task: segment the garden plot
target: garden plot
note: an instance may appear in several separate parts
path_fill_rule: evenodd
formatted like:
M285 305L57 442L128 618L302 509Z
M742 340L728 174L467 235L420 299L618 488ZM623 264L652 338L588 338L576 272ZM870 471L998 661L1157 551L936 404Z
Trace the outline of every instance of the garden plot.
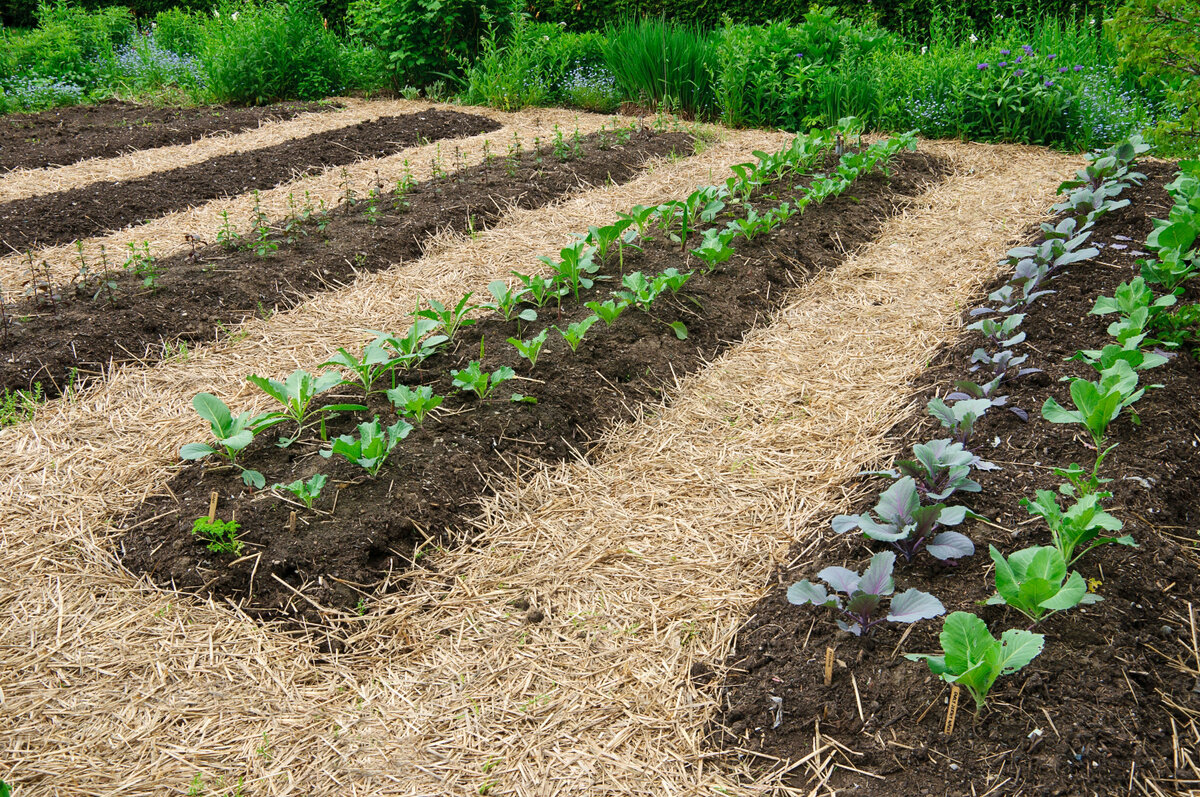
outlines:
M523 151L516 137L488 152L485 163L417 182L410 171L389 187L377 182L363 194L348 186L335 210L319 210L307 195L294 202L287 217L268 221L264 213L251 229L224 224L217 241L165 259L143 257L131 271L93 263L87 273L64 287L45 283L29 298L8 308L12 321L0 337L0 387L29 390L37 383L47 395L58 395L60 386L103 372L113 360L152 359L162 352L179 352L253 316L265 314L352 279L355 274L377 271L418 257L435 236L480 232L514 207L530 209L547 205L595 183L624 183L638 175L649 158L691 154L692 139L685 134L652 132L620 126L587 136L567 136L534 152Z
M391 186L408 175L420 182L440 172L460 170L484 162L484 142L491 146L516 139L524 149L553 140L555 127L572 136L577 129L585 136L612 122L610 117L555 110L529 110L516 113L503 113L487 109L477 113L504 125L496 132L455 140L451 146L438 142L409 148L387 157L366 159L285 183L271 190L214 200L114 232L76 242L33 251L38 279L65 284L79 275L81 254L88 264L100 263L102 258L128 257L131 244L140 249L148 246L153 257L160 258L191 250L188 236L215 243L222 228L229 224L244 230L254 226L261 213L274 220L287 217L305 197L314 205L334 208L350 188L362 196L381 180ZM26 286L31 279L26 252L15 252L0 258L0 285L10 292ZM381 106L390 113L393 107L409 113L430 107L426 104L386 102L320 116L322 120L345 114L377 119L380 113L367 110ZM208 140L189 145L188 149L206 147ZM294 127L289 132L302 136L302 129ZM273 139L256 144L279 143Z
M269 122L288 120L300 115L336 110L337 104L289 103L263 107L235 107L209 106L186 108L156 108L118 101L109 101L99 104L58 108L31 114L8 114L0 122L0 173L20 169L38 170L95 158L110 158L126 152L190 143L202 137L220 134L234 134Z
M397 395L417 403L400 413L418 426L385 464L381 458L365 472L353 463L316 457L316 436L280 449L265 435L231 467L193 466L171 481L168 496L145 505L132 520L136 532L122 539L127 565L177 587L210 589L254 612L326 622L316 607L332 608L334 617L362 607L435 546L445 546L463 531L489 479L523 463L560 461L717 354L775 308L791 289L872 239L884 220L941 175L941 164L922 155L903 154L891 166L891 177L865 172L838 197L813 205L766 235L765 228L706 269L698 258L681 258L688 240L671 241L669 220L660 234L647 226L636 241L619 239L588 263L580 245L562 250L560 268L579 268L574 290L547 302L528 292L490 318L464 319L462 332L444 328L454 341L435 352L436 340L403 375L392 373L381 359L360 366L368 396L346 384L306 408L308 428L319 423L327 440L352 433L373 418L395 420ZM221 518L236 517L254 554L237 566L216 568L192 531L196 517L206 514L214 489L222 496ZM245 492L237 475L247 469L269 475L272 483L329 485L323 496L302 495L303 505L277 493ZM757 189L754 205L797 205L817 188L804 173L799 187L786 178ZM489 286L498 300L543 277L530 275ZM831 170L839 160L817 147L805 169ZM701 199L713 209L705 227L730 221L717 200ZM470 392L459 393L453 373L478 374ZM614 287L635 297L630 310L612 299ZM498 382L503 373L512 373L513 383L494 390L485 373ZM663 299L656 303L650 291L664 277ZM453 296L441 300L450 307L472 303ZM438 411L426 422L424 405L435 404ZM328 356L360 357L345 348ZM324 418L322 407L332 405L336 417ZM699 269L688 277L675 267Z
M1132 167L1147 177L1141 186L1131 181L1086 236L1077 217L1091 204L1066 209L1045 229L1064 232L1049 279L1012 290L1012 265L1048 247L1042 231L987 288L992 297L962 317L975 328L939 351L913 397L921 411L895 426L887 448L903 459L910 451L932 463L937 438L954 437L985 461L932 488L946 504L965 504L982 519L961 525L976 552L945 564L918 547L910 565L897 558L896 594L915 588L938 595L947 612L977 612L996 633L1026 634L1039 651L1024 669L996 681L978 717L966 692L954 733L945 735L947 686L898 653L938 652L940 623L924 621L904 631L880 629L861 641L837 630L830 617L789 604L786 587L831 565L861 567L866 559L859 534L834 537L827 521L805 532L767 597L756 605L728 663L733 674L721 719L725 745L749 748L769 760L796 761L813 751L815 737L845 746L815 770L830 789L869 789L872 794L913 794L931 782L947 781L949 793L979 792L1183 794L1200 788L1197 620L1200 510L1200 365L1187 349L1169 353L1171 331L1187 327L1187 315L1154 327L1155 342L1143 340L1151 328L1147 312L1170 313L1168 273L1139 270L1144 257L1170 258L1147 240L1174 204L1164 187L1177 178L1177 164L1154 161ZM1111 406L1069 421L1078 401L1089 407L1085 386L1103 368L1115 379L1123 363L1126 406L1109 422ZM924 407L957 389L979 404L979 418L951 435ZM898 495L905 482L868 475L848 511L886 517L884 487ZM1051 586L1032 583L1056 556L1068 563ZM824 686L821 672L827 647L836 650L835 676ZM998 590L1029 617L1002 605L980 608ZM1177 296L1180 306L1200 298L1193 283ZM813 774L804 766L788 780L800 788ZM1040 552L1026 573L1017 549ZM829 766L834 761L875 773L870 777ZM1183 230L1187 213L1169 214ZM1169 251L1168 231L1162 231L1160 249Z
M703 751L703 732L716 704L708 667L719 669L733 633L794 534L835 510L839 485L884 452L883 434L900 413L906 385L959 323L955 303L966 301L993 272L993 259L1045 206L1069 159L1032 150L922 145L953 162L954 175L884 227L879 242L800 286L772 322L694 377L669 388L672 404L642 421L618 428L589 462L538 471L489 500L476 547L435 553L429 571L412 573L412 590L382 596L354 630L349 651L320 660L312 647L260 629L235 611L163 595L111 570L103 521L162 484L163 461L200 429L182 406L195 391L211 390L237 409L264 410L269 404L238 383L248 371L285 375L297 362L311 368L338 345L361 346L362 338L329 328L329 319L353 308L365 326L393 329L418 296L455 296L505 274L520 250L556 251L571 231L605 223L632 205L688 195L702 174L778 145L735 133L703 153L620 187L600 190L546 212L523 212L462 246L475 256L410 267L413 279L401 288L377 273L266 321L246 324L249 337L198 351L189 362L126 370L74 403L56 402L28 426L2 433L8 460L3 557L15 660L3 684L7 711L23 720L5 739L29 768L87 788L152 794L166 783L237 781L268 794L337 788L346 793L609 793L692 792L718 786L738 791L747 767ZM65 682L72 686L70 703L44 697ZM49 642L41 653L25 644L32 636Z
M0 246L16 251L52 246L89 237L221 197L270 189L299 177L369 159L385 157L426 142L462 138L495 131L501 126L487 117L435 109L399 116L385 117L303 137L259 149L219 156L196 164L157 172L135 180L97 183L73 189L0 204Z

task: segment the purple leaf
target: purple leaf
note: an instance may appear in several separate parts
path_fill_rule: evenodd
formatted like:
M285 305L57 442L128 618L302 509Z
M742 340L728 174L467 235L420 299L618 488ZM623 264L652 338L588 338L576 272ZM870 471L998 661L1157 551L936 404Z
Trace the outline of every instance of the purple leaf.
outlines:
M887 620L893 622L902 622L909 623L942 615L945 611L945 607L936 597L916 589L910 589L898 595L892 599Z
M963 534L951 531L938 533L926 547L927 551L936 558L941 560L958 559L973 555L975 551L972 541Z

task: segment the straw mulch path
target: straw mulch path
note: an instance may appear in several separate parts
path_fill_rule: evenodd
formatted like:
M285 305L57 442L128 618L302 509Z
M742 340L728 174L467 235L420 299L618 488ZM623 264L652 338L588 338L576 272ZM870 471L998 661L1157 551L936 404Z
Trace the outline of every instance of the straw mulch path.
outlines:
M331 314L357 307L364 326L401 317L415 294L449 295L530 260L591 219L604 220L617 207L684 192L714 170L780 143L760 134L730 134L728 141L618 189L598 190L549 212L518 214L477 241L465 242L394 275L376 275L248 329L249 337L158 368L128 370L73 403L57 402L29 424L0 434L5 482L0 488L0 611L7 620L0 628L0 777L19 785L19 794L178 794L200 772L210 795L243 779L246 794L710 794L723 785L743 794L736 760L704 757L701 734L714 702L703 671L723 660L744 611L759 597L774 557L836 510L845 480L881 454L881 435L905 410L906 387L939 344L956 333L960 308L995 271L995 258L1044 212L1075 158L1033 149L929 144L957 162L957 173L887 225L881 240L803 288L777 318L679 389L669 409L615 430L594 460L536 474L488 503L481 548L437 554L437 572L416 578L413 593L392 596L365 621L350 654L324 661L309 647L262 629L229 610L145 587L117 571L105 547L105 520L160 484L174 447L200 430L185 404L196 389L212 389L246 407L243 374L311 365L349 332L330 329Z
M577 127L583 136L615 121L628 124L632 119L557 109L529 109L509 114L492 109L398 101L378 101L343 110L314 115L323 125L338 118L348 125L366 118L437 108L450 109L487 116L504 126L488 134L446 140L409 148L386 157L363 159L344 168L336 167L259 192L259 207L273 222L303 208L306 190L314 207L322 200L327 208L335 208L349 186L359 198L365 196L379 177L388 190L405 174L405 161L414 180L426 180L431 176L436 158L440 156L440 168L450 171L479 164L483 159L483 143L487 140L492 156L502 157L517 136L523 149L531 149L536 136L545 145L552 141L555 123L570 137ZM186 238L189 234L212 244L224 223L222 212L228 212L229 223L244 234L253 227L254 194L245 194L235 197L213 200L187 210L170 213L141 224L83 240L83 256L95 272L99 267L102 245L111 266L118 269L128 256L128 243L148 242L153 255L159 259L188 249ZM80 269L80 252L74 243L36 249L33 253L35 264L47 263L54 279L61 282L75 277ZM0 287L13 293L30 278L28 260L24 252L0 256ZM271 145L319 131L319 127L305 127L297 120L261 127L255 147ZM145 162L154 167L136 177L188 163L152 150L138 154L137 169ZM204 139L185 148L212 146ZM296 204L289 208L289 195Z

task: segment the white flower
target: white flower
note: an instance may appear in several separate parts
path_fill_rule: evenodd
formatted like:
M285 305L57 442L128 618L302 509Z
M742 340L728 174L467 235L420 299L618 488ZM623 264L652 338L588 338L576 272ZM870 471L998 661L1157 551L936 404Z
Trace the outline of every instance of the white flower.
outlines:
M968 40L972 43L976 43L978 40L975 34L971 34Z
M922 55L926 54L927 50L927 47L923 46L921 49L921 53Z
M214 9L213 13L215 18L219 18L220 16L219 10Z
M234 11L231 15L231 20L236 21L238 17L238 12Z

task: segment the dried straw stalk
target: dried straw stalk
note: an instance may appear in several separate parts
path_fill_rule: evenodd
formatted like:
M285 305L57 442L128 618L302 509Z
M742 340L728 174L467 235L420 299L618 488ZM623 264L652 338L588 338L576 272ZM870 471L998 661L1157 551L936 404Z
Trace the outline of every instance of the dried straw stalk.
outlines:
M244 779L246 793L381 795L475 793L488 784L488 794L710 794L716 786L753 794L778 785L766 780L747 786L748 763L705 753L704 736L716 695L687 676L694 661L720 669L745 612L760 595L771 566L796 539L816 539L853 473L883 453L883 433L903 412L907 387L936 347L957 333L960 308L996 270L995 259L1051 203L1053 188L1076 161L1068 156L1027 148L934 144L957 162L957 174L887 225L882 239L796 292L793 303L706 370L678 385L672 405L613 431L592 461L539 471L486 503L480 547L439 554L437 572L416 575L413 592L389 597L357 628L353 653L320 659L311 646L258 627L230 610L146 587L117 570L106 547L105 513L129 507L160 483L171 449L199 428L181 407L193 390L214 385L232 399L243 373L313 363L327 348L325 301L353 295L366 304L387 281L379 274L249 330L249 339L205 352L191 363L125 371L105 386L0 436L6 482L0 496L7 523L0 530L0 643L6 651L0 745L15 768L1 774L30 794L154 794L183 790L195 773ZM451 249L400 272L421 289L472 288L561 239L588 213L570 201L562 212L520 215L505 230L524 239L500 263L485 262ZM676 183L690 186L716 148L689 162L667 165L616 193L650 202ZM836 750L817 740L811 769L820 790ZM530 625L509 602L526 598L546 614ZM391 314L399 318L414 292L393 288ZM483 253L491 239L462 245Z

